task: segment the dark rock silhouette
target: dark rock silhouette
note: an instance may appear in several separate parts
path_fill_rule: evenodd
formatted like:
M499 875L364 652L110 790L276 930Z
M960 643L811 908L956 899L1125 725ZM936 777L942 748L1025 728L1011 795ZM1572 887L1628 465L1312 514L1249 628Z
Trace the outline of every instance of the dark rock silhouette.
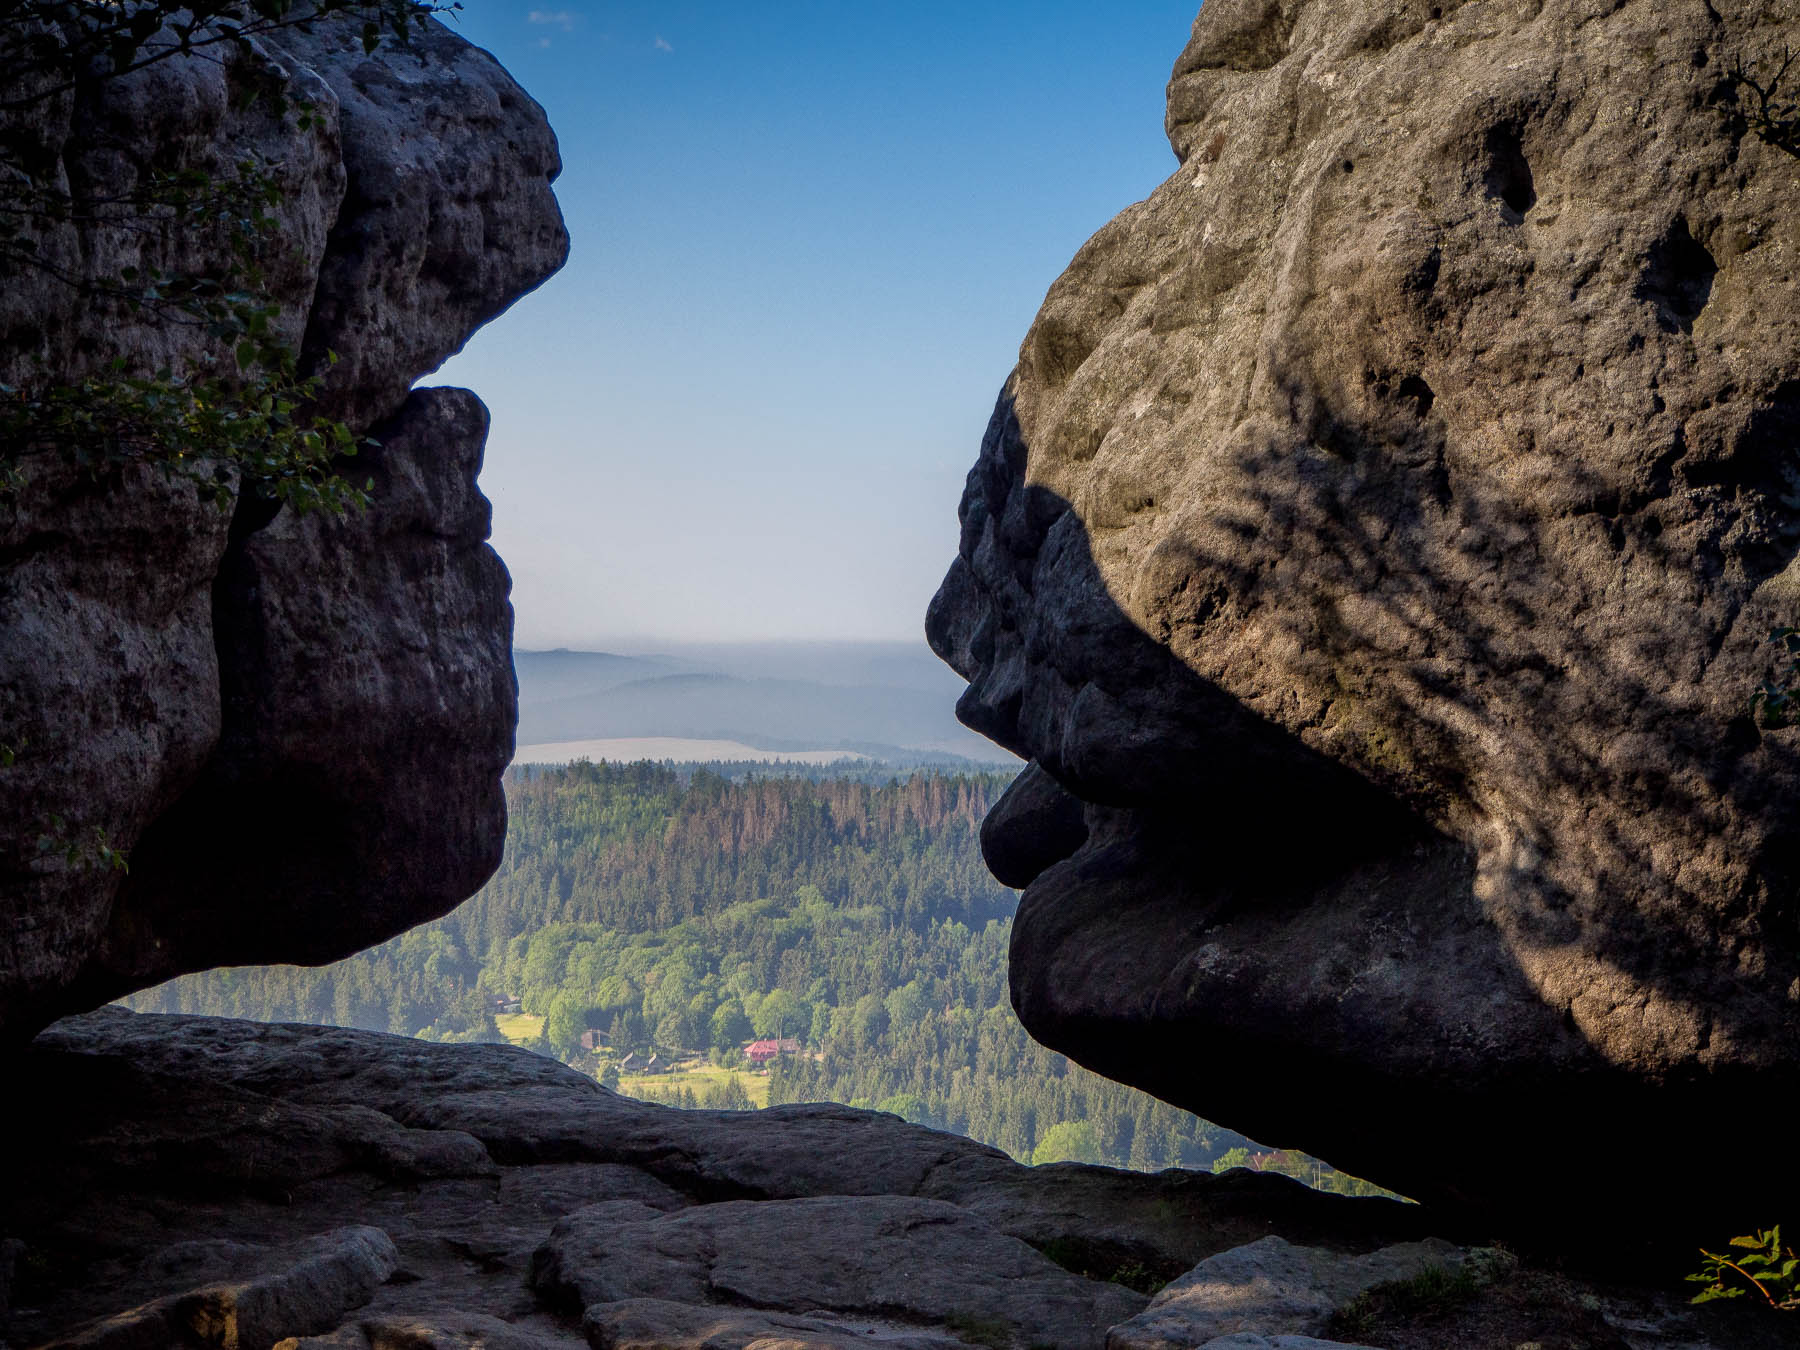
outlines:
M474 891L498 863L505 821L499 777L511 754L514 711L507 573L487 545L488 506L474 485L486 432L486 410L463 390L408 390L484 323L559 267L568 243L550 186L560 161L542 112L488 55L433 23L406 53L364 55L356 23L332 22L94 84L7 116L14 149L98 200L127 195L152 168L228 177L246 156L273 164L282 193L268 275L282 337L326 374L323 410L381 441L350 472L376 480L368 513L298 519L245 498L223 513L186 483L140 468L99 482L54 462L31 463L28 487L0 510L0 740L12 761L0 774L0 1041L21 1039L59 1014L214 963L334 959L443 912ZM33 241L45 268L14 268L0 290L0 382L31 385L47 370L73 383L124 355L133 371L194 370L219 357L196 327L108 313L51 273L107 282L128 266L210 275L228 242L201 229L170 239L78 216L73 223L42 225ZM316 124L306 129L251 87L312 105ZM129 874L107 867L98 842L127 854Z
M1087 805L1078 828L1042 784L1003 799L984 832L997 876L1029 882L1013 937L1013 1001L1034 1035L1085 1064L1270 1143L1301 1148L1409 1195L1550 1241L1576 1241L1565 1216L1604 1214L1634 1237L1679 1240L1795 1203L1800 1182L1762 1169L1670 1169L1698 1140L1784 1110L1800 1090L1800 832L1795 731L1758 726L1749 713L1773 627L1800 619L1800 461L1794 453L1800 298L1788 257L1800 205L1790 160L1733 118L1732 66L1769 70L1800 36L1792 6L1445 5L1208 0L1169 86L1168 131L1182 165L1166 184L1096 234L1050 291L996 409L962 503L962 547L927 617L932 645L971 682L958 713Z

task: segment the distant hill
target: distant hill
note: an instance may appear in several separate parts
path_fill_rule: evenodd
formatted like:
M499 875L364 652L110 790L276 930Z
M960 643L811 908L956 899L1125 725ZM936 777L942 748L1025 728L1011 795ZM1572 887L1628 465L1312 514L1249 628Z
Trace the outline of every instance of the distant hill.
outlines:
M672 654L637 655L562 650L514 652L520 687L520 746L603 739L653 737L732 741L766 750L847 749L882 758L956 757L980 763L1017 764L1007 752L958 725L952 709L962 683L920 644L761 644L699 648Z
M623 684L668 674L689 668L668 658L619 655L608 652L575 651L560 649L549 651L515 651L515 667L520 676L522 702L527 696L534 701L546 701L599 694Z
M1203 1167L1245 1139L1083 1070L1029 1040L1008 1004L1005 956L1016 896L993 879L980 858L979 822L1007 784L1005 774L923 775L874 785L833 777L729 782L712 773L644 764L575 766L509 774L510 821L505 862L483 891L448 916L333 966L222 969L184 977L131 998L134 1009L324 1022L451 1040L498 1040L494 1006L518 999L540 1049L598 1073L602 1062L581 1047L583 1032L601 1031L614 1065L629 1051L671 1060L713 1052L713 1059L747 1071L741 1050L753 1036L792 1037L807 1049L771 1073L770 1101L855 1101L992 1143L1027 1159L1058 1122L1087 1122L1088 1160L1122 1165Z
M506 780L511 820L502 868L478 895L446 917L332 966L222 969L183 977L129 999L135 1009L360 1026L437 1040L499 1040L498 1008L508 1008L505 1033L616 1083L625 1055L687 1062L687 1072L622 1084L630 1093L678 1104L748 1107L745 1094L716 1096L734 1071L766 1091L769 1104L834 1101L869 1106L990 1143L1023 1160L1081 1160L1142 1169L1258 1165L1352 1194L1375 1189L1298 1155L1258 1152L1248 1139L1085 1070L1029 1039L1009 1004L1006 956L1017 896L994 880L980 857L980 822L1009 782L1007 773L885 773L814 768L796 776L725 775L700 767L592 764L511 772ZM751 1072L742 1052L752 1038L791 1038L802 1052L778 1058L766 1078Z

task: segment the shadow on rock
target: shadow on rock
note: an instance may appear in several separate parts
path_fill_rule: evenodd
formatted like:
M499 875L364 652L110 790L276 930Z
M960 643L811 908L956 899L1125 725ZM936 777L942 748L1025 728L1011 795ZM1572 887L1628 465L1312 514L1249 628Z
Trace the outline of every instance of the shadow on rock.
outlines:
M1707 720L1657 680L1656 651L1570 609L1583 587L1554 531L1628 531L1647 568L1679 573L1726 565L1716 556L1684 557L1633 520L1534 520L1497 497L1443 484L1443 444L1424 397L1398 379L1381 392L1408 425L1375 428L1312 395L1295 442L1242 447L1229 477L1238 495L1208 503L1203 527L1167 533L1151 559L1101 566L1095 537L1065 499L1024 481L1028 450L1009 391L999 403L963 504L963 545L927 620L932 646L971 681L957 711L965 722L1034 762L988 818L983 844L997 876L1026 887L1012 941L1012 998L1031 1033L1081 1063L1269 1143L1302 1149L1492 1231L1563 1246L1570 1214L1603 1215L1638 1237L1691 1239L1792 1201L1769 1176L1668 1169L1732 1122L1763 1118L1800 1089L1793 1057L1793 751L1738 716ZM1196 672L1211 667L1245 687L1245 666L1210 658L1209 642L1244 643L1247 629L1268 657L1251 700ZM1167 627L1148 634L1113 596L1125 577L1140 586L1177 578L1156 609ZM1741 964L1730 938L1749 925L1764 936L1762 969ZM1662 860L1686 856L1713 864L1699 893ZM1767 549L1767 567L1783 566L1800 535L1791 529Z

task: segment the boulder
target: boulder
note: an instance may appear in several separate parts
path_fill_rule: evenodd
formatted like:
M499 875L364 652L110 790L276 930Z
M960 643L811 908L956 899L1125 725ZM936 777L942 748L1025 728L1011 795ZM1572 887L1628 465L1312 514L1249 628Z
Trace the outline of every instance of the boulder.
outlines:
M1269 1337L1278 1345L1287 1337L1309 1337L1327 1330L1332 1315L1364 1291L1380 1284L1413 1279L1433 1267L1451 1270L1462 1263L1463 1251L1444 1241L1430 1241L1399 1245L1356 1256L1297 1246L1274 1235L1210 1258L1160 1291L1147 1309L1109 1331L1106 1350L1179 1350L1202 1345L1224 1350L1238 1337Z
M188 482L140 465L97 476L42 453L25 458L26 485L0 504L0 919L0 1041L20 1041L60 1014L215 963L333 960L443 912L478 888L498 863L505 823L499 777L510 757L515 710L507 572L487 545L488 506L475 486L486 432L486 410L466 391L410 389L488 320L559 267L568 243L550 186L560 162L543 113L490 57L433 22L403 51L365 55L356 23L332 21L92 83L4 115L8 143L78 199L128 199L153 171L230 178L244 159L267 163L281 194L263 262L278 335L324 380L319 410L374 440L345 472L374 486L369 512L298 517L225 487L224 509ZM115 285L124 268L214 276L232 255L228 230L142 231L98 209L95 219L27 226L42 267L10 261L0 296L0 384L78 383L123 358L131 371L203 374L231 358L198 327L107 306L81 287Z
M1800 1090L1800 734L1751 712L1776 627L1800 622L1800 273L1800 186L1791 134L1758 121L1748 79L1768 83L1800 36L1793 5L1552 1L1207 0L1169 86L1167 131L1180 164L1165 184L1099 231L1051 288L1000 398L963 497L961 547L926 622L932 645L970 681L959 716L1035 764L982 832L996 874L1027 885L1012 938L1013 1002L1033 1035L1082 1063L1241 1131L1519 1234L1579 1242L1565 1216L1605 1214L1625 1232L1679 1243L1800 1200L1800 1181L1759 1168L1674 1168L1697 1140L1782 1111Z
M159 1275L193 1279L193 1271L211 1268L223 1276L83 1325L48 1342L48 1350L130 1350L191 1342L227 1350L270 1350L276 1342L298 1333L331 1330L352 1310L364 1306L398 1267L396 1247L384 1232L370 1226L330 1230L272 1250L231 1242L184 1242L162 1250L145 1263Z

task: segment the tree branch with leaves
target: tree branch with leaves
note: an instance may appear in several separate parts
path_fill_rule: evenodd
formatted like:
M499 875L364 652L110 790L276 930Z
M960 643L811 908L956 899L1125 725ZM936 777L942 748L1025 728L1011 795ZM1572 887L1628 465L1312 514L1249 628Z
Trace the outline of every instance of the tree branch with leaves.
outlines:
M97 479L128 465L147 464L194 483L224 509L241 490L305 511L366 506L370 484L355 486L339 471L360 444L350 427L316 412L323 379L336 357L326 352L318 369L304 370L284 335L266 263L281 250L279 165L248 154L225 173L151 167L126 190L83 195L56 164L44 164L20 129L58 101L175 59L253 56L256 39L327 22L356 24L364 51L406 46L433 16L461 6L422 0L140 0L19 0L0 13L0 223L0 285L31 275L68 293L102 320L109 314L164 330L191 330L195 355L184 370L124 353L85 376L40 364L0 386L0 506L19 496L37 457L54 456ZM70 229L141 237L147 250L195 237L220 241L205 270L125 267L110 275L91 275L43 242ZM319 110L261 82L250 85L244 103L260 102L297 133L319 130Z

